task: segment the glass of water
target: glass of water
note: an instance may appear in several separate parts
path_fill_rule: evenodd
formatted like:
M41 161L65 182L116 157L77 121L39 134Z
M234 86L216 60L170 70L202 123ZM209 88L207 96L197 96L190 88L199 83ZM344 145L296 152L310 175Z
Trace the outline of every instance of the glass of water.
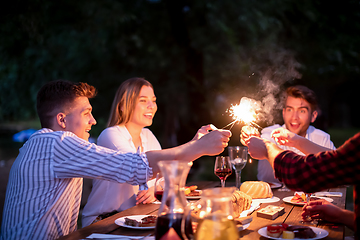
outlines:
M240 189L241 183L241 172L242 170L245 166L247 162L248 158L248 148L245 146L229 146L228 149L229 157L233 168L236 174L236 188L239 189Z

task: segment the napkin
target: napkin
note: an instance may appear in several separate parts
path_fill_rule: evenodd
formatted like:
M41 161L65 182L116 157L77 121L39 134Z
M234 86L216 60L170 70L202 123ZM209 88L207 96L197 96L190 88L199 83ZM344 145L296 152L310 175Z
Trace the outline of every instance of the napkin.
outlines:
M88 239L122 239L126 240L125 239L129 240L138 239L150 240L154 240L156 238L153 236L145 236L147 237L141 236L132 236L122 235L104 234L94 233L85 238Z
M317 192L313 194L314 196L325 197L342 197L342 193L340 192Z
M311 195L311 196L324 197L342 197L342 193L340 192L317 192L312 194ZM295 192L294 195L297 193L298 194L301 196L301 194L304 192Z

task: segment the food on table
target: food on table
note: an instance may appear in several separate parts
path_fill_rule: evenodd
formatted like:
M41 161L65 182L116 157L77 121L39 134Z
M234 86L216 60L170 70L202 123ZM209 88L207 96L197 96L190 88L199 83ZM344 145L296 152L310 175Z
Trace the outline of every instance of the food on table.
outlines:
M153 215L150 215L143 218L139 221L135 219L131 219L126 217L125 220L125 225L139 227L146 227L155 226L157 217Z
M291 199L291 202L298 203L304 202L305 204L306 200L306 196L303 192L300 196L298 193L295 193L294 197Z
M312 238L316 237L316 234L310 227L301 225L293 225L288 227L287 230L290 231L294 232L296 238L303 238L307 239L308 238Z
M282 238L287 239L294 239L295 237L295 236L294 232L290 231L286 231L288 230L284 231L283 232Z
M252 201L252 197L247 194L241 191L235 191L232 196L233 208L234 216L235 218L239 216L244 210L246 210L250 209Z
M284 224L276 225L275 224L267 226L267 235L271 237L277 238L290 239L299 238L303 239L307 239L316 237L316 234L310 227L302 225L297 225L287 226L289 225L282 223Z
M283 224L278 225L277 223L275 226L275 224L267 226L267 235L271 237L278 238L280 237L283 232L288 226L288 225L283 223Z
M185 196L200 196L200 191L195 191L198 187L195 185L191 185L193 186L185 187Z
M294 197L290 200L291 202L296 203L306 203L307 201L305 193L303 193L300 195L297 193L295 193ZM315 197L310 197L310 200L317 200L321 198Z
M247 181L243 182L239 190L249 195L254 199L267 198L271 198L273 197L273 193L269 184L265 182L261 181Z

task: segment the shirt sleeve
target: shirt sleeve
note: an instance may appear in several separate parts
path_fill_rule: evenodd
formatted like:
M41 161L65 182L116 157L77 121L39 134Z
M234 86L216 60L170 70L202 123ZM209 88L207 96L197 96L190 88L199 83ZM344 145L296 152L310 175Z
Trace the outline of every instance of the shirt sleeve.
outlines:
M60 139L56 139L57 143L54 148L54 157L53 168L55 173L58 178L72 178L76 177L91 178L97 178L105 180L116 181L122 183L126 182L133 185L137 185L146 183L147 177L152 175L152 170L146 163L148 162L145 154L127 153L126 154L93 144L76 137L64 134Z
M358 173L360 169L360 162L357 160L360 159L360 132L347 141L340 147L336 150L323 152L316 154L312 154L305 156L301 156L289 151L285 151L281 153L276 157L274 162L275 176L281 181L285 183L290 189L297 190L301 190L305 192L311 193L330 188L345 185L353 184L360 181L360 176Z

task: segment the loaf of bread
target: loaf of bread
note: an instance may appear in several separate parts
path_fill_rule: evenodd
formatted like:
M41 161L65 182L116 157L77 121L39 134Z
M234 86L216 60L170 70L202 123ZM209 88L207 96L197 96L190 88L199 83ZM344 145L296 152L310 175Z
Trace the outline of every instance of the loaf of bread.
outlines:
M271 198L273 195L270 185L268 183L261 181L246 181L241 184L240 191L241 191L247 194L253 198L254 199L267 198Z
M250 196L243 192L239 191L235 191L233 194L232 199L234 215L235 218L239 217L240 214L245 210L246 210L250 209L252 201L252 199Z

